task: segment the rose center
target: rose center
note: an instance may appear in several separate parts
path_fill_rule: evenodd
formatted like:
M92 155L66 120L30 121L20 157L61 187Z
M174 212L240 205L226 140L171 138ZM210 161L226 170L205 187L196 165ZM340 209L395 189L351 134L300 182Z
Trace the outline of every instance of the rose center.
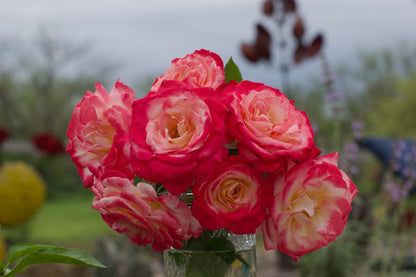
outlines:
M287 109L286 111L285 104L273 93L258 94L260 93L253 91L247 95L244 99L242 114L243 118L246 122L248 128L254 133L259 133L273 138L281 136L282 130L282 125L285 124Z
M307 194L305 190L301 190L293 194L291 205L291 210L295 213L302 213L307 217L309 218L314 216L317 204L315 199L309 195Z
M85 137L82 143L82 147L85 151L93 153L100 156L105 156L111 149L116 131L115 131L114 127L107 122L101 121L94 122L90 122L83 128L81 136Z
M167 119L165 130L165 133L169 138L174 139L179 137L180 136L178 128L178 121L175 115Z
M159 154L164 154L196 149L202 145L202 143L198 144L201 136L206 135L204 127L209 118L209 107L202 100L184 91L181 96L173 96L167 99L163 99L164 102L156 101L150 105L148 113L149 120L146 126L146 143L151 146L154 153Z
M164 129L166 138L170 144L181 144L186 146L190 139L195 129L194 124L185 118L179 116L174 114L167 119L166 124Z
M179 137L179 133L177 128L172 128L174 129L168 130L168 132L169 136L173 139Z
M223 205L229 209L233 209L233 208L241 206L241 202L243 202L245 198L246 194L246 186L244 182L242 180L234 178L228 178L221 182L219 192L218 198Z

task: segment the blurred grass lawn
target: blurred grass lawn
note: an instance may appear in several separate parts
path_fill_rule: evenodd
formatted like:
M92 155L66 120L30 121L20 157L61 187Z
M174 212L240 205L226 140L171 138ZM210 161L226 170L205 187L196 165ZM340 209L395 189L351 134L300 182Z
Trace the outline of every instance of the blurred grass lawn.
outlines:
M117 233L112 231L101 218L100 214L91 208L93 196L91 192L80 195L76 195L60 196L46 202L35 216L24 226L5 228L3 229L6 238L10 238L15 241L21 241L22 239L33 242L87 247L94 244L97 238Z

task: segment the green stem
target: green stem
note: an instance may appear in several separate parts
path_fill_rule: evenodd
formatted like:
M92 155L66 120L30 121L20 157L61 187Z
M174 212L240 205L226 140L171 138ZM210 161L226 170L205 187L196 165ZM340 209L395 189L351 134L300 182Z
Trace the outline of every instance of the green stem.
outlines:
M241 254L237 254L236 256L239 261L241 261L248 269L250 266L250 264L248 262Z

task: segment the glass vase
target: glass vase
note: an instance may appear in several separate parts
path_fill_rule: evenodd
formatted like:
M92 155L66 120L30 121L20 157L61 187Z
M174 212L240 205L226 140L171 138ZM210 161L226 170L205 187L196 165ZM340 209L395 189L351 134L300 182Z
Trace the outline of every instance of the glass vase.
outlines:
M255 234L247 235L237 235L230 233L224 229L216 231L210 231L204 230L200 237L185 242L184 246L180 249L169 249L164 251L164 265L166 277L225 277L252 277L256 276L256 238Z

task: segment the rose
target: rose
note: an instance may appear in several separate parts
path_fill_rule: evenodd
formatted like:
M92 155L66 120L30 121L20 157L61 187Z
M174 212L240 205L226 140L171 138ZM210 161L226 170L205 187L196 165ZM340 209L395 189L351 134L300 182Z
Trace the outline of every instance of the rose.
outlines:
M150 94L143 98L135 101L133 109L131 133L132 147L132 162L136 175L155 183L162 183L172 194L179 195L188 189L195 177L199 175L205 175L213 165L223 160L227 154L227 150L223 144L225 140L225 126L224 119L226 115L226 109L212 88L192 88L179 81L165 81L156 93Z
M344 172L337 167L338 153L334 153L312 160L308 160L290 168L286 174L282 173L276 174L274 195L269 208L270 213L262 227L265 249L277 249L289 255L296 260L300 256L320 248L335 240L337 236L341 234L347 221L348 214L351 210L351 203L357 192L356 187Z
M59 154L65 152L65 149L63 145L60 140L50 133L40 133L33 135L31 138L32 143L34 144L37 149L49 155L54 155Z
M67 130L67 136L69 140L66 151L68 152L76 166L85 186L90 187L94 182L95 178L106 168L123 170L130 178L134 177L129 164L130 145L129 140L129 133L131 118L132 104L135 98L133 90L118 80L108 95L102 84L96 83L95 93L87 91L85 96L76 106Z
M209 175L205 178L197 178L193 186L192 190L194 197L191 208L193 214L199 221L203 227L209 230L217 230L223 228L236 234L242 234L255 233L257 228L265 218L265 210L271 195L271 187L267 181L262 177L262 173L248 166L243 158L236 156L230 156L227 160L212 169Z
M110 171L106 171L94 185L92 189L96 196L93 201L93 208L99 211L104 221L114 230L120 233L125 233L130 239L134 243L140 246L144 245L151 244L155 251L162 251L171 247L179 248L183 245L182 241L188 240L191 236L198 237L202 231L202 228L196 219L192 217L191 212L186 203L173 195L167 194L157 197L155 190L150 184L139 182L136 186L132 184L132 181L120 172Z
M167 80L190 81L189 84L200 87L209 87L216 89L221 85L225 83L225 74L223 68L223 62L217 54L206 50L202 49L189 54L182 58L178 58L174 59L168 69L162 76L158 77L152 86L151 91L155 91L158 90L163 81Z
M228 127L231 136L237 140L239 153L243 156L255 167L265 172L272 172L274 171L289 160L300 162L306 159L315 157L321 152L315 145L313 138L314 135L308 119L305 113L296 109L292 101L288 100L285 95L278 90L259 83L255 83L248 81L244 81L238 84L234 82L227 86L222 93L230 112Z

